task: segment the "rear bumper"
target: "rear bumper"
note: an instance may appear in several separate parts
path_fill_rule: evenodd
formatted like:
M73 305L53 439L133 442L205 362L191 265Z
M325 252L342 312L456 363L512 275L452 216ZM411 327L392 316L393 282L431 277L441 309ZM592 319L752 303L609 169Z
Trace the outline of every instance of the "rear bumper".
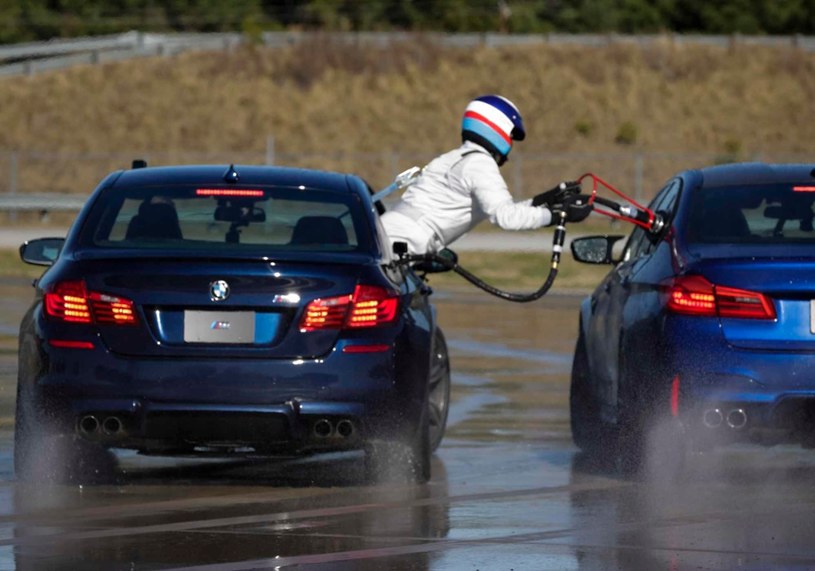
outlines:
M152 453L188 453L196 451L214 452L291 453L325 450L359 449L367 441L379 438L392 438L411 430L411 419L383 413L390 407L379 407L374 410L361 403L311 402L292 401L279 405L209 405L185 403L158 403L133 399L110 399L106 400L72 400L70 411L62 415L63 432L74 431L79 437L111 447L130 448Z
M680 377L680 415L684 422L699 438L717 441L749 441L770 444L786 441L801 442L812 440L815 433L815 353L786 351L766 351L737 349L718 339L686 344L679 350L673 351L674 358L665 369Z
M26 393L32 396L43 421L59 433L72 434L111 447L131 448L153 453L191 452L199 449L264 453L297 452L359 448L371 439L391 439L412 436L418 428L426 396L426 379L416 367L397 366L407 357L420 363L423 357L400 348L381 352L345 354L339 348L323 359L290 361L253 359L233 360L158 360L121 358L102 350L47 349L41 367L21 367L21 382L26 384Z
M800 391L776 395L772 398L744 400L738 394L729 398L718 392L715 398L701 399L697 400L692 407L686 407L682 415L683 424L694 434L697 439L704 442L723 443L738 441L747 441L769 445L785 442L796 442L810 446L815 445L815 391Z

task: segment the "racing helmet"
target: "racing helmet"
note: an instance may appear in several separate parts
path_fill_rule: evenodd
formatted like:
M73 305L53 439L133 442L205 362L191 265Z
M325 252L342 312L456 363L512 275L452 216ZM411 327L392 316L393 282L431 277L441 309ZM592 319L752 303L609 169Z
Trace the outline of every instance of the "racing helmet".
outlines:
M504 97L497 95L484 95L473 100L467 105L462 122L462 140L475 142L487 149L493 156L500 166L506 161L514 140L520 141L525 138L525 131L519 110L513 103Z

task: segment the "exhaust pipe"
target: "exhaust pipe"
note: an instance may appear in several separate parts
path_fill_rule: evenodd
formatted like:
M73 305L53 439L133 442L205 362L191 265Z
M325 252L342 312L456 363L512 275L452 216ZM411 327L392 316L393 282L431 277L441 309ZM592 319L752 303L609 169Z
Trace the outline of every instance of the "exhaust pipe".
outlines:
M722 423L724 419L721 410L717 408L709 409L704 411L702 421L705 427L712 429L719 427Z
M121 421L118 417L112 416L107 418L103 421L102 426L103 432L107 435L115 435L119 433L122 429L123 425Z
M314 425L313 429L314 435L321 438L325 438L331 435L333 431L333 425L328 419L322 419L317 421Z
M353 435L354 431L354 426L352 422L347 419L343 419L338 422L336 427L338 435L344 438L347 438Z
M727 423L729 427L735 430L739 430L743 428L747 423L747 417L746 412L742 409L738 408L730 411L727 416Z
M99 421L95 416L91 415L86 415L79 420L78 426L81 433L85 435L91 435L97 432L99 428Z

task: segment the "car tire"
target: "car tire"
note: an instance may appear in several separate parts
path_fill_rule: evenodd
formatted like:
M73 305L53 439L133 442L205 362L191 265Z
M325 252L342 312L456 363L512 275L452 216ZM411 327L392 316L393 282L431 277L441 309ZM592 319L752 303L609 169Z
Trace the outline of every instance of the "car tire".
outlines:
M585 338L581 328L576 345L572 367L569 399L570 409L570 422L573 441L578 448L589 456L595 456L609 451L607 444L608 438L604 432L602 422L599 416L599 407L591 395L589 382L590 374Z
M431 357L428 386L428 412L430 451L434 452L440 445L444 436L449 410L451 382L449 354L444 335L440 329L436 328L431 349Z

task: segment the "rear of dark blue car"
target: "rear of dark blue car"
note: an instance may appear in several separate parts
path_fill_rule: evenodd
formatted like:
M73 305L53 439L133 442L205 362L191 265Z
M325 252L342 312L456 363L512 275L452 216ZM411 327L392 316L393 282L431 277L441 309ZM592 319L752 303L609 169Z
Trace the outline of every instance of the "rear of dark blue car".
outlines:
M120 447L161 454L273 454L366 448L375 440L403 441L417 448L427 448L428 379L435 318L424 291L409 273L390 267L366 185L355 177L284 169L240 168L238 183L224 175L225 166L131 170L106 178L78 218L55 265L39 280L36 300L21 325L17 444L17 472L24 472L40 438L58 438L78 446Z

